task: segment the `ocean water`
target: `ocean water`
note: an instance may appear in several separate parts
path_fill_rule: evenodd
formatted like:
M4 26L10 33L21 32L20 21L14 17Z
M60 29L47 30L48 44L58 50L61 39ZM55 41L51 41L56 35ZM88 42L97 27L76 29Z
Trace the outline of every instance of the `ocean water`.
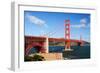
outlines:
M85 59L90 58L90 46L88 45L86 46L70 46L72 47L70 48L74 50L69 52L64 52L64 48L66 47L62 46L50 46L49 48L49 52L63 52L63 56L64 58L75 59Z
M68 51L70 52L66 51L65 53L64 48L66 47L62 46L49 46L49 52L52 53L56 53L54 52L59 53L63 53L63 58L66 59L66 58L73 59L85 59L90 58L90 46L88 45L84 45L86 46L71 46L71 49L73 49L73 51ZM35 48L32 48L29 53L29 54L36 53L39 51Z

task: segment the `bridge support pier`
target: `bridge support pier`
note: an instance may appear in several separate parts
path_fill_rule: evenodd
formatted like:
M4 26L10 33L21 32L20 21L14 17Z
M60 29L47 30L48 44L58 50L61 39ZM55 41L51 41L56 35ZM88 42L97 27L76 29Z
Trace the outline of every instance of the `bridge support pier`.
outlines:
M73 51L73 49L69 48L65 48L64 52L65 51Z
M46 51L44 52L49 53L49 45L48 47L49 43L47 35L46 37L45 46L44 44Z

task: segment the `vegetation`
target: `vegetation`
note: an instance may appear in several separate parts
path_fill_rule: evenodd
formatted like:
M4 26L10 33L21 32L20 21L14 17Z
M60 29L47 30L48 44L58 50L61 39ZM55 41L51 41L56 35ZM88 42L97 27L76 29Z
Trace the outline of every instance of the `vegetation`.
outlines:
M24 61L32 61L33 59L33 57L27 56L25 56L24 59Z
M33 61L44 61L45 60L43 56L35 54L33 58Z
M24 60L27 61L44 61L45 60L43 56L36 54L32 57L28 56L25 56Z

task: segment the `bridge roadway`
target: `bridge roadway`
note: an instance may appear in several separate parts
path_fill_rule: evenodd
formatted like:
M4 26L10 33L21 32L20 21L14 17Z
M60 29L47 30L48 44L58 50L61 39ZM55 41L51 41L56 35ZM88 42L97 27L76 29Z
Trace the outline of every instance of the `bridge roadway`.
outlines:
M25 36L25 41L26 39L27 43L31 41L43 41L47 38L42 36L41 37L37 36L36 36ZM58 42L62 42L69 41L63 38L48 38L49 42L53 42L54 41ZM70 39L70 43L71 42L81 43L82 41L74 39ZM83 40L83 42L84 42L84 41Z

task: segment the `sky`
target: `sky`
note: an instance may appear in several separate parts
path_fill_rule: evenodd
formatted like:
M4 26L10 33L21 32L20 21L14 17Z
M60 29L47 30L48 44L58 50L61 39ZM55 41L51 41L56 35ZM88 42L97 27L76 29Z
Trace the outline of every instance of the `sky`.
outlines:
M61 12L63 13L59 12L41 12L37 11L39 12L35 11L24 11L24 23L25 31L25 35L38 36L45 36L57 38L64 38L65 36L65 31L64 27L65 29L64 23L65 25L65 20L69 19L70 21L70 35L71 39L77 39L79 40L81 35L83 41L84 40L89 42L90 40L90 14L78 13L67 13Z

